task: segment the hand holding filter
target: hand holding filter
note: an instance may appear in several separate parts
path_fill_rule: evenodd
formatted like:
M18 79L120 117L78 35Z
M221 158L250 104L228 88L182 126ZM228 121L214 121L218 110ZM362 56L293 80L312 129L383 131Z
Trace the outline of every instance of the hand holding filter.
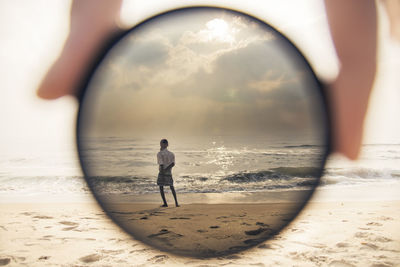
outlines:
M226 9L205 7L174 10L154 17L123 33L104 53L88 78L81 101L78 124L78 143L80 158L87 182L98 202L115 222L136 239L164 251L191 257L213 257L235 253L252 247L271 238L293 220L309 199L318 183L329 151L329 130L327 110L321 86L307 62L295 46L269 25L246 14ZM157 182L158 167L156 157L162 138L167 138L176 160L172 173L181 207L161 208Z

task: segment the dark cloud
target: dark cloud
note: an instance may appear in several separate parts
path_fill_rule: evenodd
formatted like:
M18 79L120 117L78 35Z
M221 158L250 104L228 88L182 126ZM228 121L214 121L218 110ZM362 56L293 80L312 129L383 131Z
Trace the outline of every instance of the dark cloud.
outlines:
M195 95L221 102L252 102L269 94L272 88L265 88L264 92L261 88L252 88L249 84L263 79L266 73L270 73L269 78L273 81L281 78L285 79L280 83L281 90L273 92L276 94L282 92L287 95L294 91L289 87L297 86L298 81L293 81L296 75L292 70L287 67L288 65L284 58L272 48L275 41L259 41L225 54L217 58L213 66L213 71L209 72L201 67L198 72L194 73L187 79L171 88L174 97L183 97Z

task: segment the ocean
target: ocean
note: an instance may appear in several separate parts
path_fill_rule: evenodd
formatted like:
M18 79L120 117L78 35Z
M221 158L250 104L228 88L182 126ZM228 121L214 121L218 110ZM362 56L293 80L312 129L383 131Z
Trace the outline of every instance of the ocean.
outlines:
M251 142L227 137L209 137L205 138L197 138L195 143L174 139L170 139L170 151L175 153L176 165L173 169L175 187L178 193L272 192L278 192L309 189L316 185L315 175L319 172L324 147L307 142L294 144L289 142L273 142L267 140L252 138ZM85 140L85 148L82 153L86 168L91 175L88 179L99 194L125 194L142 195L158 193L156 182L158 171L156 155L159 150L158 139L147 140L117 137L98 137ZM0 164L0 202L47 199L52 197L60 201L68 201L81 196L90 196L90 192L77 164L77 158L61 151L56 158L47 153L3 155ZM400 144L365 144L360 159L355 163L339 157L334 157L329 159L319 186L336 190L364 185L383 185L400 186Z

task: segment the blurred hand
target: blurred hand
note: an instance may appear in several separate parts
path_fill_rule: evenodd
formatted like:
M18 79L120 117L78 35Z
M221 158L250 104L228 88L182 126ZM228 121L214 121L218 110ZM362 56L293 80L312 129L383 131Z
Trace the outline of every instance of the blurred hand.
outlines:
M97 53L100 47L109 36L116 33L119 29L117 25L122 0L84 0L82 1L73 1L71 9L71 15L70 32L60 56L56 62L51 67L38 89L37 93L39 97L46 99L55 99L65 95L77 95L78 84L86 73L88 65Z
M376 72L376 9L374 0L325 0L327 13L332 36L340 63L340 71L336 80L327 87L333 121L333 146L334 152L339 152L351 159L356 159L359 153L362 141L364 119L366 114L369 98ZM38 95L45 99L54 99L66 95L77 95L77 86L85 72L89 62L98 51L100 45L111 35L119 30L116 21L119 17L119 12L121 5L121 0L86 0L73 2L71 13L71 30L61 55L48 72L38 90Z
M340 69L338 77L328 88L328 95L331 107L331 111L333 122L333 131L334 151L341 153L352 159L357 159L362 142L363 129L364 121L368 105L369 98L375 77L376 70L377 26L376 10L375 1L371 0L325 0L327 14L332 36L340 64Z

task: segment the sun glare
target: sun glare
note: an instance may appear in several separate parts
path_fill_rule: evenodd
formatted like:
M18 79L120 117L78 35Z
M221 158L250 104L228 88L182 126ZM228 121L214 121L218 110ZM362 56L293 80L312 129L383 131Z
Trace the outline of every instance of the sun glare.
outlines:
M209 36L209 40L217 40L223 42L232 42L233 40L233 36L231 35L230 28L228 24L225 20L217 18L207 22L206 24Z

